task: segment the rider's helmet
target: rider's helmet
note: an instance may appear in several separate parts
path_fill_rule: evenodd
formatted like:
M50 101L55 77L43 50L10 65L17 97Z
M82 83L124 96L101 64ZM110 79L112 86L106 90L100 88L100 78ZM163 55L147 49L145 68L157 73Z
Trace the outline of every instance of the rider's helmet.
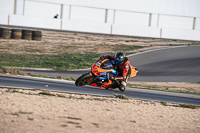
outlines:
M116 59L114 59L116 64L118 65L123 63L125 56L126 55L122 52L118 52L117 54L116 52L115 58Z

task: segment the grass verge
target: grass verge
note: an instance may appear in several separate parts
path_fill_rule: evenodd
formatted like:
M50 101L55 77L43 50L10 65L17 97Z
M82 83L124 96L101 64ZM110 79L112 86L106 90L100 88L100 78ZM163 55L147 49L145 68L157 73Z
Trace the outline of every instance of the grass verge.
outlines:
M64 70L79 69L90 68L92 64L98 60L101 55L111 54L112 56L117 51L121 51L125 52L125 55L127 52L127 55L134 53L132 51L130 54L130 50L142 49L146 46L140 46L120 45L116 45L113 50L113 52L109 52L101 53L101 54L93 52L89 52L82 54L81 53L71 54L67 53L54 55L42 54L36 55L38 54L32 54L35 52L30 50L29 54L16 54L0 53L0 66L17 67L23 67L42 68L51 68L57 70Z
M29 76L36 77L48 78L57 79L62 79L66 80L75 81L76 79L72 77L67 77L63 78L60 76L49 76L51 77L47 76L40 75L36 75L29 73L25 73L21 71L17 68L2 67L0 67L0 73L8 74L6 73L10 74L17 75Z
M18 67L24 67L43 68L51 68L57 70L64 70L77 69L90 68L93 63L100 57L100 54L92 53L88 53L86 54L70 54L52 55L43 55L25 54L21 54L23 55L17 54L0 54L0 64L1 66Z
M199 107L195 105L182 104L180 104L175 106L176 107L189 108L193 109L197 109Z
M46 91L44 91L37 94L41 95L45 95L52 96L56 96L56 95Z
M128 96L121 94L114 94L115 97L121 99L129 99Z
M164 106L167 106L167 103L164 101L159 102Z
M159 102L164 106L170 106L179 107L193 109L197 109L200 108L196 105L188 104L177 104L173 105L166 103L168 102L163 101Z
M174 92L185 93L192 94L196 94L200 95L200 93L188 90L175 90L169 89L171 88L167 86L163 86L151 85L141 85L143 84L140 85L136 84L138 85L132 84L127 84L127 87L136 88L147 89L158 90L165 91ZM174 88L176 88L175 86ZM186 87L185 89L187 89Z

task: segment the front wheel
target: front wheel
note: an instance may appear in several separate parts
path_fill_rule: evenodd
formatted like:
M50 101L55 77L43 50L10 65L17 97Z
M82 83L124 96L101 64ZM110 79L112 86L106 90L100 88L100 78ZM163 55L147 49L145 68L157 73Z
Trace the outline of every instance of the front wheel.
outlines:
M119 88L120 91L123 92L125 91L125 86L124 85L120 85Z
M82 75L75 81L75 85L77 86L81 86L89 84L89 81L90 83L93 79L93 78L90 74L90 72L86 73Z

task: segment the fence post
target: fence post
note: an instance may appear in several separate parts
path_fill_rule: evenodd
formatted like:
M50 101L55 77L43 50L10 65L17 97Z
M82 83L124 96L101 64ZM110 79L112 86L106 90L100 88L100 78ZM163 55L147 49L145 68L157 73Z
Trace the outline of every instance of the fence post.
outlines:
M63 4L61 4L60 11L60 19L63 19Z
M157 27L159 27L159 24L160 14L158 14L157 23Z
M23 17L25 14L25 0L23 0Z
M17 0L14 0L14 14L16 14L17 2Z
M113 25L115 22L115 10L105 9L105 23L110 24L110 29L111 27L110 31L110 35L111 33L112 35Z
M113 25L115 22L116 10L114 10L113 19Z
M197 29L196 28L196 17L194 17L193 22L193 30Z
M72 19L71 18L71 5L69 5L69 13L68 20Z
M148 26L151 27L159 27L159 14L155 14L149 13L149 21Z
M63 4L61 4L60 11L60 30L62 30L62 25L63 13Z
M25 0L15 0L14 3L14 15L24 15L25 13Z
M109 22L108 21L108 9L105 9L105 23Z
M150 27L152 23L152 14L150 12L149 17L149 25L148 26Z

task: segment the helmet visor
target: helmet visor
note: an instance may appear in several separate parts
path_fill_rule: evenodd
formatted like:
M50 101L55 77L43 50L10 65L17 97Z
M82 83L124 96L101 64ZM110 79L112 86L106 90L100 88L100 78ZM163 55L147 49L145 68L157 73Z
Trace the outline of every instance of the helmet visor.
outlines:
M118 66L118 64L122 64L123 60L124 62L125 54L121 52L118 52L115 56L115 62Z
M115 59L115 62L117 65L122 63L124 59L119 60L121 59Z

